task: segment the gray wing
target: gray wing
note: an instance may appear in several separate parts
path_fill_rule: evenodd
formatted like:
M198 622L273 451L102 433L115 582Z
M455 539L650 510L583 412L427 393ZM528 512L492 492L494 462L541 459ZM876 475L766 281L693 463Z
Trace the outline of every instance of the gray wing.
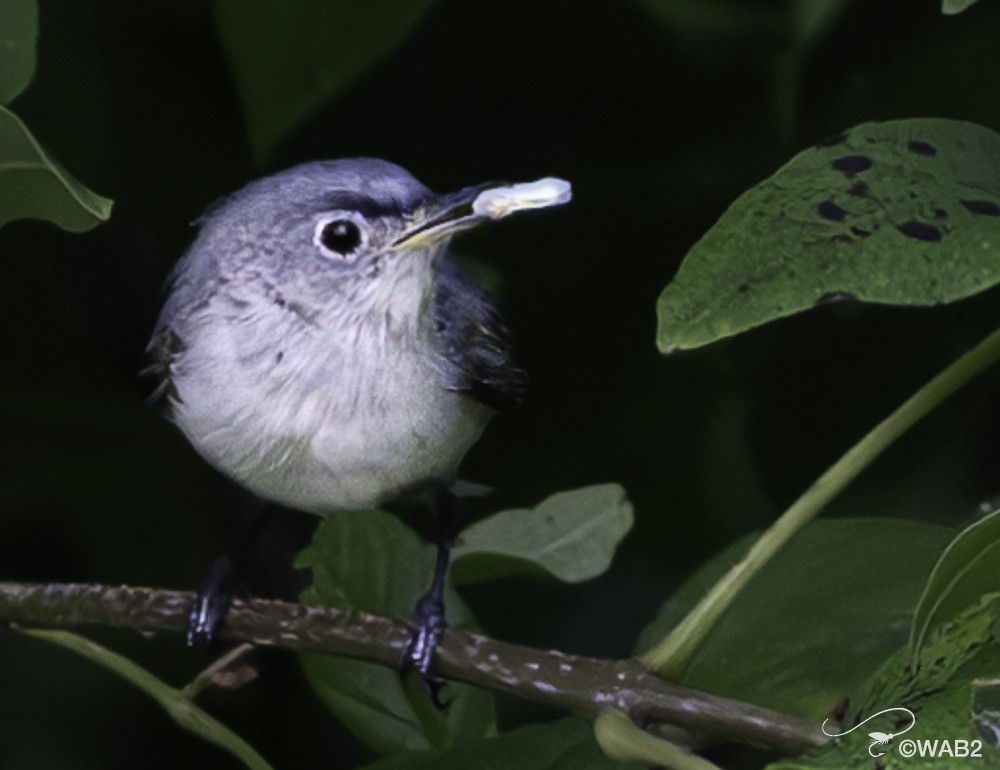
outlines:
M176 358L183 353L185 346L182 340L170 326L162 326L156 330L145 352L145 365L140 374L154 379L156 384L154 389L147 399L147 403L158 403L165 395L168 403L181 401L172 379L172 365Z
M461 273L453 263L446 261L441 265L435 300L435 321L442 345L442 351L453 368L448 389L464 393L499 412L518 406L523 399L527 386L527 373L512 360L510 353L510 335L489 295Z
M147 403L158 403L165 395L167 404L181 401L172 377L175 362L182 356L186 348L184 340L177 329L181 308L190 302L191 281L185 279L185 275L190 269L191 255L190 251L176 264L165 282L164 291L166 299L144 354L144 366L139 375L155 379L155 388L147 399ZM196 277L204 284L209 284L211 276L205 277L200 274Z
M191 325L190 316L205 306L225 282L220 276L220 266L213 250L205 248L199 250L197 241L172 268L164 284L164 303L145 353L144 360L145 366L139 374L155 378L156 386L148 401L156 402L166 395L167 405L182 402L172 377L178 360L182 358L187 346L184 339L189 336Z

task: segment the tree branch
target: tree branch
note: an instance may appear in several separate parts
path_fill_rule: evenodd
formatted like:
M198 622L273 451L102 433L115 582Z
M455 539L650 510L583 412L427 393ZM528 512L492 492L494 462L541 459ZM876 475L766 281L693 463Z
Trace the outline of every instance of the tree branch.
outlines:
M676 685L659 678L634 659L609 660L571 655L505 643L453 627L443 634L431 670L433 675L504 692L592 719L606 709L620 709L641 725L663 723L679 726L697 735L759 746L793 756L826 741L816 722ZM333 608L255 599L235 602L218 636L256 645L345 656L398 668L411 633L406 621ZM189 592L82 584L34 584L0 583L0 625L64 628L99 626L185 633L193 595Z

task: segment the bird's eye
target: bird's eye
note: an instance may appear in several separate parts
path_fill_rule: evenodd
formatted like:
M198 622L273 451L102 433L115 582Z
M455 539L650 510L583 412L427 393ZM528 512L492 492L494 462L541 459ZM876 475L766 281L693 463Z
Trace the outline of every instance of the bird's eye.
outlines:
M349 220L336 220L325 225L322 230L321 241L326 248L340 254L345 255L353 251L361 244L361 233L359 227L353 222Z
M337 217L320 221L317 226L314 240L318 246L327 251L342 257L348 257L353 255L365 241L365 236L358 222L346 216L337 216Z

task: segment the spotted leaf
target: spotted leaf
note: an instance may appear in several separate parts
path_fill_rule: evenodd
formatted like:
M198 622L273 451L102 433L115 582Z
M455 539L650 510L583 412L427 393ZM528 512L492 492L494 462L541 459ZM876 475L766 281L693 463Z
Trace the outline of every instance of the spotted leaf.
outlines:
M850 299L902 305L930 305L958 300L998 283L1000 272L1000 135L978 125L943 119L912 119L860 125L802 152L770 177L739 197L688 254L673 280L658 299L658 344L663 352L700 346L828 301Z

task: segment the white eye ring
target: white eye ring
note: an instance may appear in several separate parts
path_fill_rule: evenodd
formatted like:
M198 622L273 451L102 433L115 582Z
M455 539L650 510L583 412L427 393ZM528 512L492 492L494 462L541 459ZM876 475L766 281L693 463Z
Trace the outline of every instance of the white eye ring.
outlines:
M361 252L368 245L368 224L366 219L356 211L337 211L326 214L317 221L314 233L313 243L327 257L338 259L351 259Z

